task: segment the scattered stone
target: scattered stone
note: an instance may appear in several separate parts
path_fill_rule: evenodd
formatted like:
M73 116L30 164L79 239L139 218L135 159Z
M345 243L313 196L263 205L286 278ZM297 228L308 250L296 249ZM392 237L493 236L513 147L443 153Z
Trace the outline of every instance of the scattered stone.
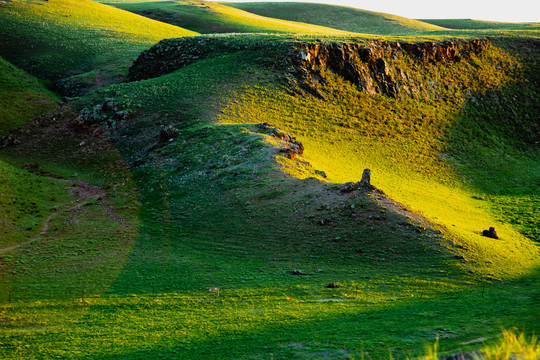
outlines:
M323 171L317 170L315 170L315 174L320 176L324 178L327 178L327 174Z
M339 284L337 283L330 283L325 287L328 288L338 288L339 286Z
M291 135L287 133L282 131L278 128L274 128L271 135L279 139L284 140L289 142L290 141L296 140L296 138L289 136Z
M340 191L344 193L352 192L353 191L358 190L359 186L359 183L351 182L345 182L341 187Z
M267 122L265 122L258 125L262 130L268 130L276 128L276 126L271 124Z
M167 127L161 127L160 132L159 142L163 143L171 140L177 137L178 137L179 133L174 127L170 126L165 126Z
M282 148L281 147L279 151L284 154L286 158L293 160L297 154L299 156L303 155L304 150L304 146L301 142L294 140L296 141L289 142L285 147Z
M482 234L482 236L495 239L499 239L499 238L494 227L490 227L489 230L484 230Z
M291 275L302 276L306 276L311 275L300 270L296 270L296 269L291 272Z

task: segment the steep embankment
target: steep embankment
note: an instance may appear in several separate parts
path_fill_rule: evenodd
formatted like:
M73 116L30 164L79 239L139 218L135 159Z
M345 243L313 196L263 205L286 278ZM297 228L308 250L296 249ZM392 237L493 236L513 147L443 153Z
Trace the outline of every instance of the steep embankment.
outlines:
M256 14L284 20L297 21L358 33L385 35L409 35L433 31L445 30L444 27L402 17L390 14L375 12L348 7L323 4L305 3L296 3L292 2L286 3L265 2L249 3L227 3L228 6L240 9Z
M317 24L307 21L282 19L258 15L237 8L209 1L190 0L186 1L172 1L137 3L112 3L117 7L147 17L202 33L290 33L324 35L329 36L346 35L349 30L338 30L334 26Z
M0 55L19 67L40 78L52 81L66 94L72 96L93 88L116 82L122 79L128 66L142 50L148 48L163 38L196 35L191 31L138 16L134 14L88 0L35 1L11 1L0 4ZM57 81L70 77L72 78L61 82Z

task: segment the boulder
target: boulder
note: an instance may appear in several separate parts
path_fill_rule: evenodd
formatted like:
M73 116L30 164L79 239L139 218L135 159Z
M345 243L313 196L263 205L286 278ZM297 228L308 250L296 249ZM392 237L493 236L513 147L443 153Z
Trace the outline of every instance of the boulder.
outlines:
M494 227L490 227L489 230L484 230L482 234L482 236L495 239L499 239L499 238Z
M364 169L362 176L362 178L359 184L359 186L364 187L372 188L372 186L370 182L371 178L371 170L369 169Z
M340 191L346 193L358 190L360 183L350 182L345 182L341 187Z

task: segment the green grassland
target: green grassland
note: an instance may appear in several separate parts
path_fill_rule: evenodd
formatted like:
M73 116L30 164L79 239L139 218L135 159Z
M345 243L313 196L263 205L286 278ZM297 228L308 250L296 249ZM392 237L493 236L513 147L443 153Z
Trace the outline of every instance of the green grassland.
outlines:
M88 0L60 0L47 2L36 0L12 1L0 5L0 26L3 32L0 49L0 56L41 79L56 81L72 77L74 94L78 92L78 88L87 89L119 81L124 76L128 66L136 58L139 53L163 38L196 35L194 32L145 18L108 6Z
M0 358L136 359L145 358L209 359L437 358L432 347L437 343L439 354L496 347L503 329L517 328L533 346L529 359L538 355L538 347L531 335L539 332L538 184L539 174L537 46L520 35L495 41L492 49L463 62L421 64L403 52L385 61L425 86L419 96L394 99L380 94L366 94L328 69L321 72L327 82L319 89L326 101L302 92L291 73L290 58L299 42L315 42L315 36L246 34L202 36L182 41L193 48L212 46L211 56L200 56L174 72L146 80L105 85L10 133L20 143L0 149L0 203L2 248L0 265ZM306 151L294 160L284 158L277 148L284 145L258 125L270 121L303 142ZM367 166L372 170L372 183L379 189L341 193L342 182L358 180ZM87 196L72 181L89 182L100 196ZM501 239L484 239L478 233L494 225ZM115 119L110 103L130 113L126 118ZM127 60L110 65L113 72L127 73ZM5 89L16 93L15 75L7 77ZM161 140L162 128L173 127L178 134ZM49 217L47 232L27 244ZM360 39L328 37L326 41L365 41ZM101 39L98 46L107 46L109 40ZM52 69L54 61L41 64Z
M318 25L312 22L300 22L280 20L279 18L268 17L255 14L214 2L195 0L183 0L181 1L147 2L125 3L110 3L116 7L161 21L175 25L201 33L292 33L326 35L345 35L348 31L342 31Z
M420 21L383 13L374 12L348 7L322 4L306 3L295 3L291 2L287 3L266 2L258 3L231 3L227 2L223 4L256 14L285 20L305 22L352 32L369 34L388 35L405 35L423 33L429 31L444 30L441 26L425 23Z

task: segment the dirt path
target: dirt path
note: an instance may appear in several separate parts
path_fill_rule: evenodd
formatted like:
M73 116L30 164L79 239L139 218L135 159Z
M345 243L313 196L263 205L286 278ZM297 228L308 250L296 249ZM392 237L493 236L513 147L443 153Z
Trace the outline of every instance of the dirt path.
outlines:
M105 197L106 195L105 191L100 187L89 184L83 181L77 181L51 177L49 178L71 184L70 189L70 195L75 198L77 204L73 206L67 207L67 203L65 209L60 211L68 212L81 207L87 203L83 200L94 199L100 199ZM4 248L0 248L0 254L29 244L39 239L48 232L50 221L58 213L52 212L46 218L40 232L28 240L24 242Z

